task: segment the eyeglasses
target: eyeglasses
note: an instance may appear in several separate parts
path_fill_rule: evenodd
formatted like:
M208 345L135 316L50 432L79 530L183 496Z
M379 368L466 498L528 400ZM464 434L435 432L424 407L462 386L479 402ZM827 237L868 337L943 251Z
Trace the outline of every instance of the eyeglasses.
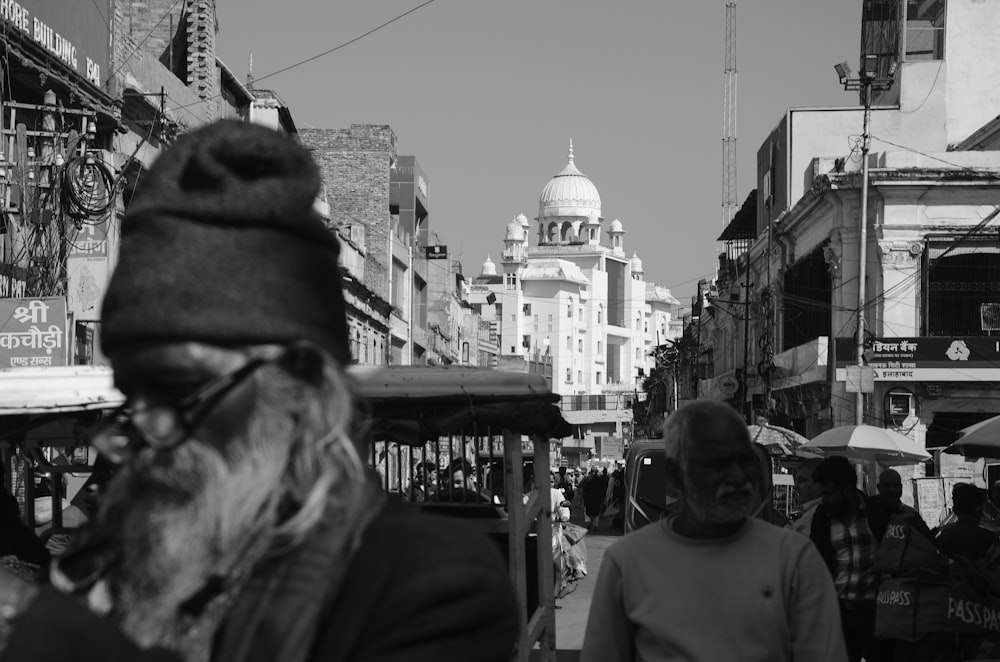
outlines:
M121 463L129 456L136 443L160 450L173 448L190 439L199 425L226 396L262 366L269 363L271 359L252 359L236 370L211 379L193 392L171 403L156 403L136 410L128 401L116 410L92 432L91 443L112 462Z

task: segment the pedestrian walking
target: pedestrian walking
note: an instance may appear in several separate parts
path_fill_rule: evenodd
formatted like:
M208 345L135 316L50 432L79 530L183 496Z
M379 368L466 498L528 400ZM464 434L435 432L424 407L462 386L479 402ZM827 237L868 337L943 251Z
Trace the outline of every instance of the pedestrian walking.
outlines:
M811 523L810 536L824 560L836 588L840 614L850 662L880 662L891 659L893 642L876 640L874 636L875 602L879 578L874 570L876 554L889 522L889 511L857 489L857 475L853 466L844 457L834 456L824 459L815 471L815 479L821 485L822 498Z
M181 137L160 156L136 192L123 223L120 259L104 298L101 339L126 402L94 437L93 444L122 465L107 487L95 517L53 569L53 584L74 599L47 590L4 605L0 634L31 623L38 629L29 636L15 632L4 660L131 659L131 653L107 652L124 645L173 651L187 662L228 661L507 661L516 637L516 605L502 558L493 543L454 520L420 514L386 498L366 467L363 421L345 365L351 362L337 240L314 210L321 179L309 152L281 133L256 125L224 120ZM93 620L101 624L100 656L79 645ZM100 619L72 606L76 598ZM108 623L120 628L117 638L107 634Z
M604 505L606 488L595 466L580 483L580 490L583 496L585 523L591 532L599 529L601 513Z
M664 430L668 482L679 498L679 511L620 539L606 550L597 579L581 656L582 662L666 661L747 662L844 662L846 656L833 584L815 547L804 537L751 516L759 500L757 489L760 469L746 425L736 411L723 403L699 399L682 407L668 418Z
M822 460L818 458L811 458L803 461L795 468L794 475L795 486L798 496L799 508L797 517L788 524L789 528L805 536L810 536L811 525L815 512L822 499L821 487L815 480L815 471Z

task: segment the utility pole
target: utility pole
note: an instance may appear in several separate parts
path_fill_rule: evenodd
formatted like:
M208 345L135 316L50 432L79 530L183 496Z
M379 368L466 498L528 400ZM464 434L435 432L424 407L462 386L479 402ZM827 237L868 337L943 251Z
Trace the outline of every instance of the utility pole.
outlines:
M860 76L856 78L852 76L850 66L845 62L834 66L845 89L860 91L864 109L863 118L863 128L860 147L862 165L861 200L858 257L859 261L858 282L858 299L856 345L856 368L859 385L856 393L855 412L855 425L864 425L864 377L865 324L867 261L867 231L868 185L869 175L868 156L870 145L871 98L873 90L887 90L892 86L894 67L890 69L890 75L886 77L879 77L879 60L876 54L863 54L862 59Z

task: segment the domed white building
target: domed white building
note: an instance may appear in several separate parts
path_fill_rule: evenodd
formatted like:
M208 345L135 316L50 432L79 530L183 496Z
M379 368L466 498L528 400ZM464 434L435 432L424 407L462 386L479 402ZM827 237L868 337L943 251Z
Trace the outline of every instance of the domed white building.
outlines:
M616 218L605 227L600 193L594 183L577 168L571 140L567 164L546 183L539 198L534 247L530 245L527 216L520 213L504 228L502 257L496 272L488 273L485 263L481 277L474 280L470 302L495 329L500 349L501 369L524 369L550 376L552 389L563 396L564 416L579 429L581 440L564 440L564 450L592 450L614 459L614 452L598 443L610 437L619 439L631 437L631 403L653 365L652 347L666 342L671 319L681 304L664 289L645 282L642 261L634 251L631 259L625 255L625 225Z

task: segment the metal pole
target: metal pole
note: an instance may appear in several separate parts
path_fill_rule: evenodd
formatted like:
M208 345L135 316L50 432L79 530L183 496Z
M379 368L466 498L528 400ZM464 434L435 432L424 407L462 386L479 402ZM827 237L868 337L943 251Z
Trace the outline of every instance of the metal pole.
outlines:
M750 281L750 249L748 245L747 252L747 270L744 288L745 296L743 303L744 340L743 355L743 377L742 381L743 401L742 405L746 421L748 425L753 424L752 418L752 409L749 391L748 371L749 355L749 296L751 284Z
M866 287L868 175L869 128L871 109L871 98L872 80L863 74L861 82L863 90L864 106L863 129L861 146L862 166L861 200L859 246L858 303L858 321L856 343L856 359L859 370L859 380L864 364L864 358ZM860 383L856 398L855 422L858 426L864 424L864 395Z

